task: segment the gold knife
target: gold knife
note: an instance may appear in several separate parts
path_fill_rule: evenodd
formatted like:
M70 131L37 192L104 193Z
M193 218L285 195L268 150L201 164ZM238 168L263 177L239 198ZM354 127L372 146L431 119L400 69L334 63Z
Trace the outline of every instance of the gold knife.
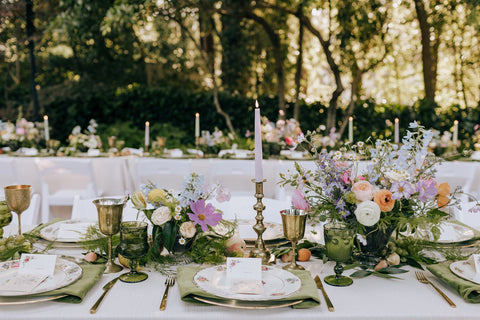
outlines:
M326 301L328 308L329 311L333 313L334 309L333 305L328 296L324 288L321 280L317 274L314 279L316 283L317 287L317 288L321 290L324 297Z
M107 283L103 288L104 292L102 294L98 299L95 304L91 307L90 312L91 314L96 313L97 309L103 300L103 299L110 289L112 288L119 278L117 277Z

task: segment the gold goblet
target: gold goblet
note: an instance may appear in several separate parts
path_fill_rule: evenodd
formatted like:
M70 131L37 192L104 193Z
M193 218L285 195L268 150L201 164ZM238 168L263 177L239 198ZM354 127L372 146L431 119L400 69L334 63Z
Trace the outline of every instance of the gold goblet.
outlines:
M4 188L6 202L9 209L17 214L18 218L18 234L21 235L21 214L30 206L31 194L31 185L12 185Z
M304 270L304 268L296 263L296 243L304 237L305 227L307 215L307 212L303 210L291 209L281 210L282 224L285 238L291 241L293 254L292 262L288 265L284 266L283 269L288 270Z
M99 225L100 231L108 237L108 259L106 266L105 273L115 273L124 269L113 262L112 255L112 236L120 231L120 225L121 225L123 209L126 202L126 199L106 198L98 199L93 201L97 208Z

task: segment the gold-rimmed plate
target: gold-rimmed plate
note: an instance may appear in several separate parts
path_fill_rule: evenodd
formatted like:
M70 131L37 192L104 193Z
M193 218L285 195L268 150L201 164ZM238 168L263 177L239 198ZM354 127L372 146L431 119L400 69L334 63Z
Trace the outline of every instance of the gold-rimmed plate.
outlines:
M248 301L244 300L224 299L218 299L203 297L196 296L192 296L195 300L209 304L213 305L218 306L241 309L271 309L276 308L293 306L301 303L305 300L280 301L276 300L272 301Z
M68 296L67 294L57 294L57 295L35 296L20 296L4 297L0 297L0 305L21 305L35 303L55 300L61 298Z

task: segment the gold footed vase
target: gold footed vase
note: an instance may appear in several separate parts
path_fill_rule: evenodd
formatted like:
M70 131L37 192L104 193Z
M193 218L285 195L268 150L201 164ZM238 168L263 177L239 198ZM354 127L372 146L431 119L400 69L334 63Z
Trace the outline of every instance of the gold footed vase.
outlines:
M93 201L97 209L99 226L101 232L108 237L108 258L105 271L106 274L119 272L124 269L119 265L115 264L113 260L112 236L119 232L122 220L123 209L127 199L103 198L101 199L97 199Z

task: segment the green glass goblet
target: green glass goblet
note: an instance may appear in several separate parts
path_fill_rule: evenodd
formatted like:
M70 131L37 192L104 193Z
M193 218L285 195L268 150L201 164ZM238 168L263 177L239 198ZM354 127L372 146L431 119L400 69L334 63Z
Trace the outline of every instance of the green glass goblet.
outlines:
M343 267L341 263L349 260L352 254L354 235L353 230L348 229L345 224L333 222L334 223L328 223L324 225L324 235L326 252L329 259L336 261L336 264L334 268L335 275L326 276L324 280L327 284L335 286L350 286L354 281L350 278L342 275Z
M119 279L124 282L133 283L140 282L145 280L149 277L146 273L137 271L138 265L138 259L145 255L149 248L148 242L147 223L135 221L128 221L126 222L122 222L120 228L120 243L117 248L117 252L129 260L130 268L130 272L121 275Z

